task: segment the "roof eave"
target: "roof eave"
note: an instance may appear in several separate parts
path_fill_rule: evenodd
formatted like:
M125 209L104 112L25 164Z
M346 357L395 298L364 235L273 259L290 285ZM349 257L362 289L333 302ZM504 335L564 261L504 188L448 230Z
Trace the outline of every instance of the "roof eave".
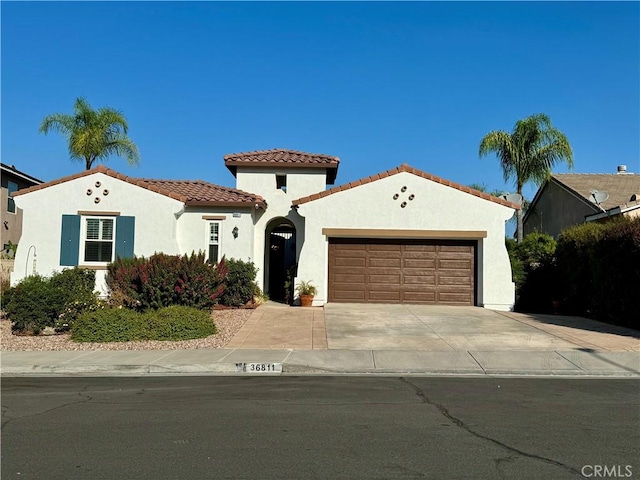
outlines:
M257 208L266 210L267 206L266 202L263 200L236 202L214 201L188 200L184 204L190 207L200 207L204 206L208 207L229 208L245 208L249 209L253 208Z

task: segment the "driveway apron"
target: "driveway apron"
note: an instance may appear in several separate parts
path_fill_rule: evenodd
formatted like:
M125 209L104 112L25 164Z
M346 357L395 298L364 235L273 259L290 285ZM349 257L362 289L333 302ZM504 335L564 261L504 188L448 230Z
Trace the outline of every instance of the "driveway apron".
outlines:
M324 306L328 348L333 349L456 351L546 350L640 351L639 332L609 325L578 317L566 317L547 315L530 315L508 312L498 312L478 307L436 306L430 305L409 305L345 304L331 303Z

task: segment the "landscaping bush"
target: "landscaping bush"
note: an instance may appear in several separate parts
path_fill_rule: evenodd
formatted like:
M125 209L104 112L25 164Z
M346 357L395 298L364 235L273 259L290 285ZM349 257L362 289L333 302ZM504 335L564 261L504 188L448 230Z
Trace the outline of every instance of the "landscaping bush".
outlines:
M520 244L511 239L505 240L511 263L513 280L516 286L516 308L521 311L551 312L556 286L556 270L554 256L556 242L549 234L534 232L525 236Z
M9 294L10 300L4 307L7 314L12 323L12 330L17 332L38 334L47 326L53 327L55 319L58 315L59 303L57 292L53 291L47 278L37 275L28 276L16 286L11 289Z
M254 296L261 293L259 288L255 280L257 275L257 269L252 261L247 262L231 258L227 262L227 266L229 270L228 274L225 280L225 289L220 298L221 305L240 307L252 302Z
M157 253L148 258L118 259L109 265L106 282L111 292L112 299L116 304L141 311L175 305L189 306L205 310L211 309L218 301L224 290L224 281L229 271L223 258L217 265L212 265L205 261L204 252L188 255L180 256Z
M595 287L593 280L596 274L597 262L596 244L600 241L606 228L606 224L591 222L564 229L559 237L556 252L556 257L559 268L560 284L560 293L564 312L582 315L588 314L592 308L590 304L595 292Z
M95 272L91 270L85 270L75 268L56 273L50 278L35 275L27 277L10 290L8 303L3 307L12 323L12 330L23 333L39 334L45 327L62 327L64 322L57 325L60 316L69 310L68 321L72 321L80 313L85 309L97 303L97 298L93 290L95 283Z
M174 305L154 311L150 311L145 313L143 318L145 327L147 330L146 335L148 340L184 340L207 337L216 333L216 328L210 314L205 311L190 307Z
M71 330L71 336L74 341L83 342L123 342L139 340L162 340L175 341L202 338L216 333L216 328L209 313L192 307L174 305L156 310L150 310L143 313L124 308L108 308L85 312L78 317Z
M605 223L589 223L564 230L558 239L557 260L562 279L561 287L563 310L567 313L590 316L607 322L640 329L640 297L637 293L640 282L640 218L632 219L622 219Z
M80 315L72 326L71 331L71 338L76 341L81 342L123 342L135 339L141 335L142 325L138 318L142 315L135 311L124 308L106 308L101 310L86 312Z

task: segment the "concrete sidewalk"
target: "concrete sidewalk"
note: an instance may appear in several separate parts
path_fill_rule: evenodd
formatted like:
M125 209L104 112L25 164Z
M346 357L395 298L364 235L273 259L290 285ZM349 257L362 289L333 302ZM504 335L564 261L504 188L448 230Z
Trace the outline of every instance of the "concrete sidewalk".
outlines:
M437 351L363 350L310 350L201 349L197 350L150 351L28 352L2 352L0 359L2 376L131 376L154 375L250 375L242 371L242 365L248 363L282 363L282 375L324 374L464 375L483 376L488 375L598 377L640 377L640 355L635 352L600 352L576 350L562 351Z
M324 307L298 308L270 302L257 308L225 349L106 351L29 351L1 352L0 371L3 376L73 375L126 376L155 375L247 375L243 368L247 363L272 364L285 375L320 374L341 374L499 375L640 377L640 332L577 317L497 312L477 307L450 307L444 306L329 304Z

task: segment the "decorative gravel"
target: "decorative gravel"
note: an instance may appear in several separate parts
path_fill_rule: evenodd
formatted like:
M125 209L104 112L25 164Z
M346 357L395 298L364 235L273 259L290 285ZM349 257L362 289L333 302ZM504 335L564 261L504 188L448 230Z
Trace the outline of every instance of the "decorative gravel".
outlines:
M164 350L189 349L224 348L245 323L254 310L250 309L213 310L212 318L217 328L217 334L205 338L180 341L142 341L98 343L94 342L73 342L68 334L44 336L20 336L11 334L11 322L5 318L0 319L0 350L5 351L74 351L97 350Z

